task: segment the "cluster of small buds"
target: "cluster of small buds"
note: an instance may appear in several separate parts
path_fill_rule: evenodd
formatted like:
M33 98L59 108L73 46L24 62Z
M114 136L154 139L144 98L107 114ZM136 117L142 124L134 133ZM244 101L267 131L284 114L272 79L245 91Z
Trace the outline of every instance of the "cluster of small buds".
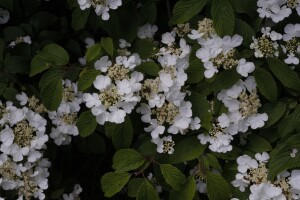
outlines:
M189 23L184 23L186 24L179 24L175 27L173 29L177 35L177 36L182 38L183 37L189 33L190 32L191 32L190 26Z
M276 23L277 23L288 17L292 14L292 9L294 9L296 10L298 15L300 16L300 1L298 0L258 0L257 3L258 8L257 11L258 12L260 17L263 18L271 18L272 21Z
M151 133L153 143L157 144L157 152L172 154L174 150L175 143L170 135L166 136L164 134L175 134L179 133L184 134L189 130L196 130L200 128L200 119L197 117L192 119L192 106L190 102L184 100L187 94L186 92L182 91L184 84L187 79L187 75L184 70L188 68L188 60L190 52L190 47L183 38L180 37L179 46L176 45L176 35L175 31L163 33L161 42L162 44L160 49L156 54L157 62L161 67L157 77L153 79L146 79L143 84L140 92L141 97L145 98L147 103L141 103L141 107L137 108L137 112L142 114L142 121L151 125L143 130Z
M133 54L130 56L117 56L114 63L110 60L108 56L104 56L94 63L95 69L100 71L103 73L101 75L97 76L93 83L94 86L98 91L94 93L87 93L83 94L83 100L88 108L91 108L92 113L96 116L96 119L98 123L103 125L105 122L122 123L124 122L126 114L130 114L134 108L136 104L140 101L139 91L141 90L142 86L141 82L144 78L142 73L135 71L134 72L134 68L142 62L138 54Z
M278 41L282 39L282 35L281 34L274 31L273 30L272 32L270 27L266 27L261 29L262 36L258 38L254 38L253 36L253 43L251 43L250 47L252 50L253 48L255 52L254 53L255 57L259 58L266 57L278 57L279 53L278 49L279 47Z
M212 20L206 18L198 22L198 30L192 30L188 36L190 39L197 40L201 47L197 50L196 55L204 64L205 69L204 74L206 78L211 78L221 69L227 70L236 67L237 72L243 76L247 77L249 73L253 72L255 68L254 64L251 62L246 62L245 58L237 59L235 53L235 48L242 44L243 38L237 34L232 37L226 36L222 38L217 35L213 26Z
M256 88L256 83L254 77L250 76L244 81L240 80L237 84L228 89L222 90L218 93L217 98L227 107L228 111L227 113L223 113L216 119L212 121L212 127L208 134L202 133L198 136L198 138L202 144L210 143L209 149L215 152L222 152L224 153L232 150L232 145L230 144L233 139L233 136L240 132L245 133L249 127L255 129L263 127L268 118L267 113L258 114L258 109L261 105L258 96Z
M79 196L82 191L82 189L80 185L79 184L75 184L77 185L74 185L74 189L72 193L68 194L63 194L63 200L80 200L80 196Z
M28 35L23 37L21 36L16 38L14 41L10 42L9 47L13 47L12 48L21 43L24 43L31 44L31 40L30 35L29 37Z
M291 173L287 171L282 172L278 175L276 180L272 181L268 180L268 170L267 164L270 157L268 153L265 152L261 153L256 153L254 159L247 155L244 155L237 158L238 168L238 172L236 175L236 179L231 182L234 187L238 187L241 192L245 192L245 189L250 186L251 193L248 200L262 200L260 199L268 200L275 199L290 200L294 200L299 199L300 189L300 170L293 170Z
M5 190L17 190L20 199L30 200L34 197L40 199L45 199L44 189L45 191L48 187L48 181L47 177L49 176L48 169L50 167L50 163L47 159L43 158L43 151L46 147L46 143L48 140L48 135L45 134L47 121L38 113L31 110L27 107L18 108L13 105L12 102L7 102L3 105L0 101L0 113L1 117L0 124L1 128L0 137L1 146L0 147L0 174L2 178L0 180L0 186ZM25 97L27 95L20 95L21 97ZM28 103L25 101L21 103Z
M40 114L43 113L47 112L47 110L45 106L41 102L35 95L33 95L30 97L28 97L26 93L22 92L20 93L22 94L18 94L17 93L16 98L20 103L21 106L26 106L35 112L40 113Z
M92 6L95 10L95 12L99 17L101 14L102 20L108 20L110 17L109 13L108 13L110 9L115 10L120 6L122 5L122 0L77 0L81 10L84 10L89 8Z
M57 145L65 145L70 144L71 140L71 136L77 136L79 133L76 124L78 117L78 113L80 110L80 105L82 102L82 93L78 91L77 83L74 83L69 80L63 80L63 88L62 101L57 110L55 111L49 111L48 114L49 117L52 121L53 126L51 130L50 136L54 141Z
M8 22L10 18L9 11L5 9L1 8L0 9L0 24L6 24Z

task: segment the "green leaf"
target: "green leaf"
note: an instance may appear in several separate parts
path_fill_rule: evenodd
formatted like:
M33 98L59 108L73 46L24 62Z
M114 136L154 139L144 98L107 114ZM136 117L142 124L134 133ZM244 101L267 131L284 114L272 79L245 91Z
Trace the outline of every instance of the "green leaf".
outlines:
M102 49L101 44L94 44L94 45L88 48L86 54L86 59L87 63L93 60L99 56L100 56L101 52Z
M219 171L223 170L222 169L221 164L220 166L219 160L212 154L208 153L206 154L207 158L208 161L210 166L218 170Z
M243 21L237 18L235 20L235 33L242 36L243 38L243 44L246 44L244 45L249 46L252 42L252 37L255 36L255 32L251 27L250 25Z
M77 8L77 9L73 11L72 16L72 20L71 24L72 28L76 31L80 30L84 28L89 16L90 10L91 9L82 10L79 8Z
M113 163L112 167L118 172L123 172L127 171L134 170L140 167L145 163L145 159L143 157L140 153L133 149L121 149L116 152L113 158Z
M39 84L40 85L41 93L41 98L43 103L48 110L53 111L57 109L61 103L62 101L62 92L63 94L62 87L62 74L60 70L54 69L55 70L50 70L45 73L42 77Z
M16 100L16 96L19 92L14 88L6 88L3 93L4 94L2 94L5 99L9 101L14 101Z
M23 29L20 28L15 26L10 26L3 29L3 38L4 42L8 42L12 41L21 36L25 36L26 34Z
M137 196L137 200L159 200L159 197L157 192L153 187L151 183L145 179L141 185L140 185Z
M300 154L299 152L295 154L295 157L291 157L292 149L295 148L299 150L300 148L300 135L296 133L296 135L291 136L288 140L284 139L278 143L277 147L270 153L269 169L268 178L269 180L273 180L280 172L290 169L298 167L300 167Z
M31 62L31 67L29 76L31 77L36 75L52 67L54 65L49 62L44 60L41 56L37 55L36 55Z
M276 58L267 58L268 64L271 70L278 79L285 87L290 89L297 93L298 94L300 94L300 81L298 76L296 72L291 69L288 65L281 61Z
M272 149L272 147L269 142L265 139L259 136L254 134L250 134L247 138L248 142L249 141L247 145L247 149L248 149L254 152L260 152L271 151Z
M92 113L91 111L88 111L84 112L80 115L76 124L78 128L79 133L81 137L86 137L92 134L95 130L97 125L96 118Z
M1 0L0 2L0 6L5 8L11 11L13 10L13 2L15 1L11 0Z
M69 57L67 51L62 47L56 44L50 44L46 46L45 46L42 51L38 52L38 54L42 59L50 62L55 64L56 65L64 65L68 64L69 60Z
M210 130L211 126L212 113L210 111L209 113L210 107L210 106L207 100L203 96L196 92L192 92L188 99L192 104L193 117L194 116L199 117L201 121L200 123L202 127L208 130Z
M81 74L80 75L78 83L78 90L83 91L89 88L90 88L97 76L101 74L102 73L98 70L92 69L88 70L83 70Z
M161 160L161 163L175 164L180 163L198 158L204 151L206 147L207 146L202 145L196 137L190 137L182 140L176 144L175 145L174 149L175 149L174 153L170 155L168 155L168 157Z
M273 103L276 103L277 99L277 86L275 81L272 76L269 72L262 68L256 68L255 72L254 70L254 75L257 85L258 89L262 94L265 97L270 101Z
M7 86L8 85L4 83L0 83L0 97L2 95L5 90Z
M5 48L4 43L4 42L1 38L0 40L0 62L3 62L4 52L5 49L3 48Z
M214 27L219 36L223 36L228 35L232 35L234 28L235 17L232 5L231 4L228 0L213 0L212 5L211 13L212 15Z
M187 68L185 72L186 72L188 76L187 83L192 84L199 83L202 79L203 81L204 75L204 69L203 64L199 59L195 59L189 63L189 67Z
M190 176L179 190L172 190L169 197L169 200L193 200L194 196L195 196L196 186L195 180L193 176Z
M262 112L266 112L268 116L268 120L265 124L264 128L268 128L269 127L278 121L284 114L286 110L286 104L282 102L277 102L276 105L268 104L264 104L261 109Z
M140 187L144 180L143 178L132 178L134 179L130 179L130 181L128 183L127 187L128 191L127 189L127 194L128 196L134 198L132 197L137 197L138 191L139 191L139 187Z
M139 54L141 58L149 58L152 54L155 47L152 41L150 41L145 39L141 39L136 41L135 42L132 47L134 53L135 52Z
M52 192L51 191L50 198L52 199L56 199L60 197L64 194L65 190L65 188L60 188L58 189L57 189Z
M199 13L203 9L206 4L207 0L179 0L175 5L173 9L173 16L170 22L172 24L182 24L186 22Z
M137 71L145 73L151 76L157 76L160 69L159 68L158 64L154 63L156 62L150 61L146 61L148 62L143 62L138 66L134 69Z
M30 62L28 58L27 57L19 56L7 56L4 61L4 64L6 71L14 74L17 73L27 73L29 72L29 68Z
M133 136L133 130L130 118L127 115L125 118L125 122L121 123L123 124L107 123L105 125L105 131L108 136L112 137L113 144L116 149L128 148L131 144Z
M129 180L131 176L129 173L125 172L109 172L102 176L101 181L101 187L104 193L105 197L111 197L117 193L126 185Z
M300 105L299 105L295 108L294 112L287 117L285 118L279 123L278 128L278 133L283 137L294 131L297 128L299 128L300 120Z
M171 165L167 164L161 164L160 166L161 172L166 182L175 189L179 190L182 184L185 182L186 178L184 174L179 170L175 167Z
M101 45L108 55L112 58L113 58L114 50L114 46L112 38L108 37L102 37L101 40Z
M217 92L223 89L227 89L229 88L238 82L241 76L237 73L235 69L231 69L222 72L218 74L216 78L212 84L213 91Z
M210 200L226 200L230 199L231 192L229 184L226 181L222 176L211 172L207 172L206 180L208 197L209 197Z

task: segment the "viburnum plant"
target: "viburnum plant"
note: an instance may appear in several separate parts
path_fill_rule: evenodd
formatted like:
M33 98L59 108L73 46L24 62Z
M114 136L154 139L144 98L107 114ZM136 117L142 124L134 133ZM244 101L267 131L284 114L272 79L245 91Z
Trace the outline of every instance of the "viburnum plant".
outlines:
M200 199L219 200L300 200L300 81L299 77L300 41L300 0L74 0L0 0L0 199L15 200L47 199L68 200L126 199L153 200L165 199L174 200L196 200Z

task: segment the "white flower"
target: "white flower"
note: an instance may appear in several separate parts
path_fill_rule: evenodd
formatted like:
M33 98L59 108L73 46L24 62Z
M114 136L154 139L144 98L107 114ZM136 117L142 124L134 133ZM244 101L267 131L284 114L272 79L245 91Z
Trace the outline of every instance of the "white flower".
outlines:
M93 38L87 37L87 39L86 37L84 41L86 45L86 47L87 49L95 44L95 40Z
M119 46L120 48L124 48L131 47L131 44L125 40L123 39L119 39Z
M168 32L163 34L162 37L162 38L161 42L168 45L169 46L171 46L175 41L175 36L176 34L173 30L172 32Z
M25 105L27 104L28 100L28 96L25 94L27 93L21 92L21 94L17 94L16 97L17 100L20 101L20 105L24 106Z
M105 89L110 85L111 85L111 79L109 77L101 75L98 75L94 81L93 83L94 87L101 91Z
M245 62L247 61L243 58L244 59L240 59L237 67L237 72L243 76L243 77L247 77L249 73L252 73L254 71L255 67L254 63L250 62Z
M253 184L250 188L251 193L249 197L249 200L272 200L270 199L277 200L284 200L286 199L282 193L282 189L273 185L274 184L266 183L262 183L258 185Z
M206 78L209 78L214 77L212 76L216 73L218 73L218 69L214 66L213 67L213 63L210 61L204 63L204 67L206 70L205 69L204 74Z
M108 56L104 56L99 59L101 60L97 60L94 65L95 69L99 70L103 72L107 72L108 67L112 65L112 62L110 61Z
M8 10L6 10L2 8L0 8L0 24L5 24L9 21L10 17Z
M256 160L260 162L260 163L264 163L268 162L269 158L270 158L268 153L266 152L262 152L264 153L259 154L261 153L256 153L255 156Z
M158 28L156 25L152 25L147 23L148 24L146 24L141 27L139 27L137 35L140 39L153 39L155 33L157 32Z
M292 10L285 5L286 1L287 0L258 0L257 3L258 8L257 10L261 18L270 18L276 23L277 23L287 17L292 13Z
M291 177L289 183L292 187L292 188L300 191L300 170L293 170L291 173Z
M287 24L284 29L285 34L283 35L283 39L284 41L288 41L295 37L300 37L300 24Z
M156 144L157 144L157 152L160 153L164 153L173 154L174 150L174 148L173 148L175 144L173 140L172 141L172 136L166 136L168 137L164 137L160 139L159 137L155 138L154 137L151 141Z

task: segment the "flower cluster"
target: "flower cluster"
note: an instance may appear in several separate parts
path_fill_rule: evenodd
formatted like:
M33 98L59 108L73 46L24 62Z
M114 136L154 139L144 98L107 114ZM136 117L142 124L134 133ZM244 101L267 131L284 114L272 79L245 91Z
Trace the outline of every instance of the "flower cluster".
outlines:
M258 12L260 17L263 18L271 18L272 21L276 23L277 23L288 17L292 14L292 10L295 9L300 17L300 1L298 0L258 0L257 3L258 8L257 11Z
M29 200L33 197L40 199L44 199L45 197L44 190L48 188L48 181L47 177L49 176L48 169L51 165L49 161L43 157L43 151L46 147L46 143L48 140L48 135L45 134L47 121L39 114L31 110L27 107L18 108L13 105L12 102L7 102L3 105L0 101L0 114L1 118L0 123L1 127L0 138L1 143L0 150L0 173L2 177L0 180L1 187L5 190L17 190L20 200L23 199Z
M269 171L268 166L269 154L265 152L255 154L255 159L254 159L247 155L244 155L237 158L238 168L238 172L236 175L236 179L232 181L232 185L239 188L240 191L244 192L246 188L250 186L251 193L248 200L269 200L273 199L282 200L291 200L300 198L300 170L292 170L291 172L285 171L279 174L275 180L273 181L268 180L268 175Z
M255 68L254 64L252 62L248 62L243 58L237 60L236 53L236 48L242 44L243 38L238 35L231 36L226 36L222 38L217 35L213 26L213 23L211 19L204 18L202 21L199 21L197 30L193 29L189 35L188 33L188 38L195 40L202 46L197 50L196 55L204 64L205 71L204 74L206 78L211 78L221 69L227 70L236 67L237 72L243 76L247 77L249 73L253 72Z
M63 88L62 101L60 105L56 111L48 112L48 116L52 121L53 126L51 131L50 136L54 141L57 145L63 145L70 144L71 140L71 136L77 136L79 133L76 124L78 116L78 112L80 111L80 105L82 102L82 93L78 91L77 83L73 83L69 80L63 80Z
M94 87L98 90L94 93L83 93L83 100L88 108L91 108L92 113L96 116L96 119L98 123L103 125L106 122L120 123L124 122L126 114L130 114L134 108L136 104L140 101L140 97L138 94L142 87L141 81L144 79L143 74L134 70L135 67L140 64L141 60L138 54L133 54L130 56L117 56L114 63L110 60L108 56L102 56L99 60L95 62L94 68L104 74L97 76L93 83Z
M210 143L209 147L211 151L218 152L222 152L224 153L232 150L231 141L233 140L233 136L240 132L245 133L250 126L253 129L261 128L268 119L267 113L258 114L258 109L261 105L260 100L257 93L255 80L253 76L249 76L245 81L240 80L237 84L228 89L221 90L216 97L228 108L228 113L224 113L216 118L212 123L212 127L208 134L200 134L198 137L202 144Z
M173 154L175 142L172 139L172 135L164 136L164 134L185 134L189 128L191 130L196 130L200 128L200 120L198 117L192 118L192 105L189 101L185 101L187 93L184 89L184 85L188 75L183 71L189 67L188 60L191 48L182 37L180 38L178 46L176 43L176 31L163 33L161 41L162 45L153 57L162 69L158 73L158 77L144 80L141 91L141 96L144 101L138 109L137 107L137 112L142 114L142 121L151 125L143 130L151 133L152 141L153 143L157 144L157 151L160 153L166 153ZM152 28L144 29L144 30L142 35L152 37L154 33ZM151 25L145 25L146 27L151 27Z
M101 14L102 20L108 20L110 17L109 13L108 13L110 9L114 10L118 8L118 7L122 5L122 0L77 0L81 10L84 10L89 8L92 6L95 10L95 12L99 17Z

